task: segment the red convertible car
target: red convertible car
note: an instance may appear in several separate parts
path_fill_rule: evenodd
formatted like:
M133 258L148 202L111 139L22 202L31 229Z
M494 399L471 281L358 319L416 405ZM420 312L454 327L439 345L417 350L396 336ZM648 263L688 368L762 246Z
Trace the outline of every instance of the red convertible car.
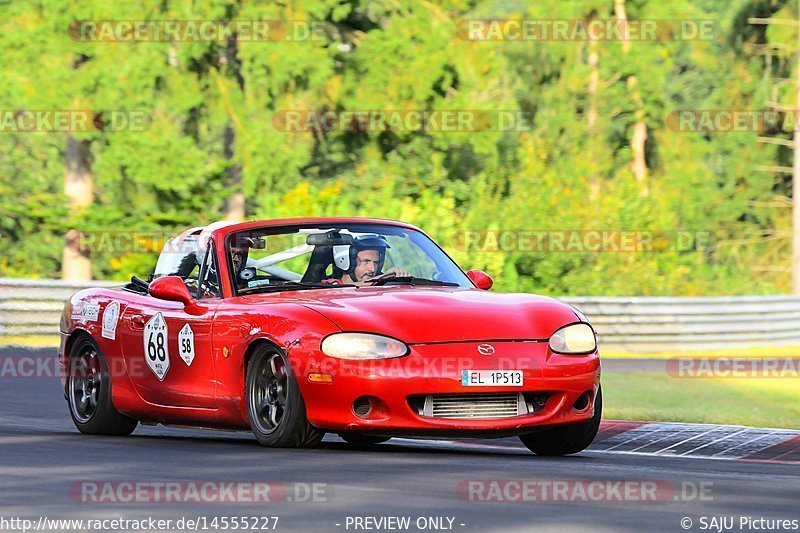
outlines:
M82 433L128 435L140 423L251 430L261 445L277 447L307 447L317 445L328 431L355 445L374 445L395 436L425 438L518 437L536 455L560 455L580 452L592 442L600 424L602 401L596 334L584 315L568 305L539 295L491 293L492 278L477 269L465 272L419 228L395 221L354 218L307 218L213 225L189 229L167 242L148 281L134 276L126 286L82 290L69 299L62 316L59 356L66 399L75 425Z

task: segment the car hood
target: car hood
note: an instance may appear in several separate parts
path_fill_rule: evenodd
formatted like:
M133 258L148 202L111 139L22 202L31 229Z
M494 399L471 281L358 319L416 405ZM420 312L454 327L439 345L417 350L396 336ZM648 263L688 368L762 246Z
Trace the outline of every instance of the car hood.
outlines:
M301 304L322 314L345 331L371 332L390 336L411 344L489 340L547 340L554 331L566 324L577 322L579 318L569 305L550 298L526 294L495 293L474 289L393 286L389 287L346 288L294 292L293 296L286 295Z

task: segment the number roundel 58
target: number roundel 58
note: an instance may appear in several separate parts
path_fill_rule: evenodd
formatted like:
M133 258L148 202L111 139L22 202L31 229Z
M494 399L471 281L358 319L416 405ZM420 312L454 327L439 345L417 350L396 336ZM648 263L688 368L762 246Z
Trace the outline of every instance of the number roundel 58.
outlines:
M179 331L178 342L180 356L186 364L187 366L191 366L195 356L194 338L194 334L191 327L188 323Z

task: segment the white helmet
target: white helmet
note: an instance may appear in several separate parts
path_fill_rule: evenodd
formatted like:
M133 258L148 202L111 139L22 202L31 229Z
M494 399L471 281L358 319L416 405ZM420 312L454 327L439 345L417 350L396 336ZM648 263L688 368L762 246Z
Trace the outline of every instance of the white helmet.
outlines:
M358 252L364 250L373 249L379 251L379 260L377 266L377 272L380 273L384 263L386 251L390 246L383 236L375 234L366 234L354 238L353 244L347 245L337 245L333 246L333 257L335 266L346 273L352 273L356 265L356 257Z

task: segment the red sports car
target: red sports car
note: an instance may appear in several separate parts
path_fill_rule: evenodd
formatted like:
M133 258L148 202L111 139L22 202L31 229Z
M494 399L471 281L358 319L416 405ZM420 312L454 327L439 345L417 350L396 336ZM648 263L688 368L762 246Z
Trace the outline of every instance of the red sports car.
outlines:
M489 293L493 280L480 270L465 272L419 228L399 222L356 218L308 218L219 224L190 229L167 242L148 281L135 277L126 286L82 290L67 302L62 316L59 361L63 368L65 394L73 422L82 433L128 435L140 423L251 430L261 445L277 447L306 447L318 444L326 432L336 433L349 443L362 446L378 444L394 436L457 438L518 436L529 449L542 456L576 453L590 445L599 427L602 405L596 334L583 314L566 304L540 295Z

